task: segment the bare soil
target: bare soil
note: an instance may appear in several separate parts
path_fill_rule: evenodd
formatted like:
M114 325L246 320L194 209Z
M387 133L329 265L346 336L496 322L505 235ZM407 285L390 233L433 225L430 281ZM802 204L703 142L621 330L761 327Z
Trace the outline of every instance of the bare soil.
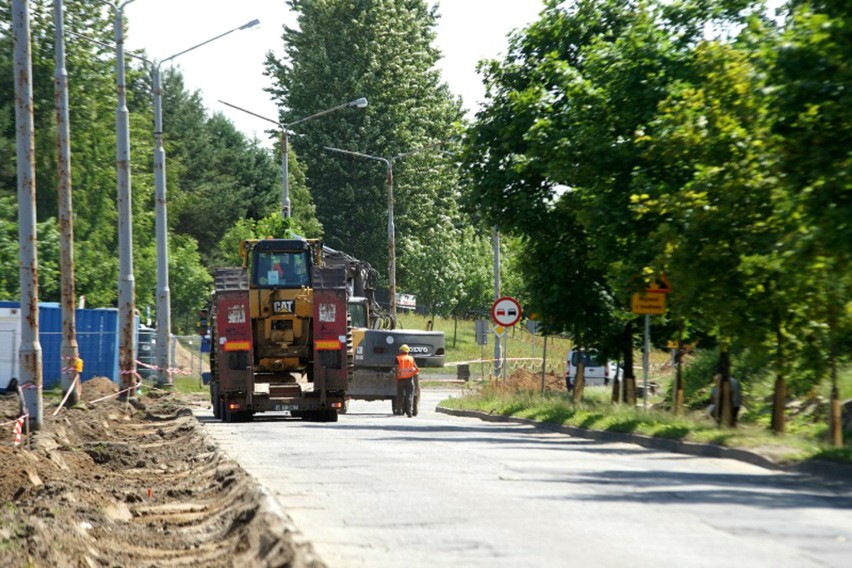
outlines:
M541 370L529 370L521 368L516 368L509 374L505 383L500 382L498 388L503 389L509 392L517 392L522 391L541 392ZM545 373L545 391L550 392L562 392L566 391L566 386L564 374L558 374L551 371Z
M13 446L12 425L0 430L0 566L90 566L203 566L207 567L262 566L322 567L309 544L301 541L285 514L246 472L216 449L203 432L190 407L208 402L199 396L174 393L143 395L131 404L112 398L98 402L90 402L117 391L116 385L104 377L84 382L81 403L52 417L57 404L45 401L43 427L32 435L31 448ZM0 397L0 424L15 419L20 414L17 396Z

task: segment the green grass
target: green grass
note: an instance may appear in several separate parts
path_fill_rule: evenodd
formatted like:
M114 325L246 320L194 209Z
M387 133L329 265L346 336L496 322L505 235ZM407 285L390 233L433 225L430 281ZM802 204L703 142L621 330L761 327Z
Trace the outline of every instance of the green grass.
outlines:
M455 373L455 362L477 361L482 358L489 359L493 357L494 349L494 334L489 334L487 346L476 345L474 320L455 319L436 317L433 322L433 330L445 332L446 370L424 369L424 373ZM507 330L507 357L512 358L536 358L540 366L543 347L543 337L531 335L523 324L519 324ZM561 363L564 372L564 359L572 345L570 340L559 337L549 337L547 348L547 366L556 370ZM398 316L402 328L426 330L428 322L431 318L417 314L405 314ZM481 370L480 363L474 363L470 369L472 377L479 377ZM489 372L488 365L485 364L485 374Z
M196 376L179 376L174 379L175 390L182 393L189 393L208 392L209 388L208 386L204 385L200 378Z
M207 392L209 391L209 387L203 383L199 376L194 376L178 375L174 377L174 386L173 391L188 394ZM158 388L156 380L144 380L142 387L144 393L151 389Z
M587 389L585 400L576 404L564 393L541 393L530 391L512 391L500 383L487 383L478 387L468 388L463 396L442 401L442 406L455 409L475 410L490 414L523 418L544 422L605 431L634 433L655 437L719 445L756 451L780 463L789 464L816 458L852 464L852 432L847 433L845 448L832 448L825 442L827 429L824 425L812 424L808 428L798 425L791 419L789 431L782 435L775 435L763 424L756 422L741 423L736 429L720 428L700 410L688 411L684 416L677 416L670 412L649 407L647 411L640 406L633 408L610 404L609 389Z

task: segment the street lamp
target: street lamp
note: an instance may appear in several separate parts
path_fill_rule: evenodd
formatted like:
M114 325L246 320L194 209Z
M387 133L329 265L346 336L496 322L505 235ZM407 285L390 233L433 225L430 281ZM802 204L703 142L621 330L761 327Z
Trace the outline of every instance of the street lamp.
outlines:
M119 354L119 382L122 399L132 397L131 391L135 385L136 369L135 356L135 319L136 303L132 251L132 214L129 127L129 112L126 102L125 59L123 29L123 15L125 7L136 0L113 1L105 0L96 0L112 9L114 18L114 37L116 53L117 100L116 121L116 155L119 258L118 307ZM99 45L106 45L98 41L75 32L70 33Z
M416 153L432 148L432 146L426 146L390 158L386 158L330 147L323 147L327 150L365 159L378 161L385 165L388 206L388 219L387 228L388 234L389 292L390 312L394 327L396 326L397 305L396 292L395 233L393 207L393 165L395 161Z
M305 122L346 108L365 108L368 104L367 98L362 97L346 103L341 104L331 108L289 123L283 123L257 114L221 100L219 102L233 108L275 124L281 129L282 161L282 172L283 184L282 207L281 214L283 219L288 219L291 215L291 204L289 196L288 177L288 129Z
M12 32L14 40L15 106L17 192L18 197L19 270L21 301L21 344L18 352L21 383L26 390L19 390L24 413L29 417L34 430L40 430L43 424L42 370L42 350L39 338L38 321L39 317L38 296L36 228L35 141L34 135L32 61L29 2L24 0L14 0L12 7Z
M62 363L61 384L65 402L69 407L75 405L82 393L80 379L76 372L79 347L76 336L75 285L73 253L73 217L71 179L71 161L68 92L68 77L66 67L64 31L64 7L63 0L54 0L55 46L55 77L56 123L58 151L57 170L57 187L60 236L60 261L62 334L61 349Z
M163 143L162 92L160 68L164 63L237 31L255 28L260 22L257 18L243 25L230 30L154 63L148 62L152 68L154 105L155 148L154 154L155 202L156 217L155 221L157 256L157 383L161 385L173 385L173 380L170 371L172 367L169 347L170 343L171 318L168 264L167 207L166 169L165 154Z
M123 28L123 13L126 6L135 0L116 1L112 3L99 0L113 8L116 55L117 91L118 100L116 113L118 210L119 270L118 310L119 314L119 349L120 389L123 393L123 399L132 397L130 390L135 384L136 369L135 358L134 330L136 302L132 252L132 216L129 127L129 113L126 102L125 63Z

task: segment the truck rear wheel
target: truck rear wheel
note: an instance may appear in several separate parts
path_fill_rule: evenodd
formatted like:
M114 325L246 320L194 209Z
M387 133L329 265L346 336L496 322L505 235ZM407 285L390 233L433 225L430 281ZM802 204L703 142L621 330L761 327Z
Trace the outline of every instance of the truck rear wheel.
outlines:
M307 411L302 414L302 419L307 421L322 422L338 422L338 414L336 409L324 409Z
M221 413L223 422L230 423L237 422L239 413L233 411L228 408L227 402L223 400L222 405Z
M231 411L225 408L224 412L224 421L228 423L245 422L249 422L253 421L254 413L250 411Z

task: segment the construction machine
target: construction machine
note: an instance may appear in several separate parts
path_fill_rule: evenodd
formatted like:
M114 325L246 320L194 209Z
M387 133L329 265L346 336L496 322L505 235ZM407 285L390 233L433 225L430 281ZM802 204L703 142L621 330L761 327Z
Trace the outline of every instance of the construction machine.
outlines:
M243 241L240 245L242 267L216 269L214 276L215 288L211 304L210 390L214 416L228 422L249 420L258 412L287 411L294 417L322 421L337 421L337 412L344 408L353 370L353 345L347 307L348 294L345 268L325 264L322 243L317 240L294 238Z
M375 291L378 274L367 262L358 260L342 252L326 248L324 252L324 259L327 265L341 267L346 271L347 285L349 291L348 308L350 316L354 353L354 374L347 390L347 399L374 400L390 400L393 414L402 414L401 401L397 400L396 381L393 372L399 347L406 343L410 348L410 352L419 368L444 367L445 344L443 332L435 331L398 328L398 322L376 302ZM415 383L415 391L413 415L419 411L420 387L419 378Z
M392 373L400 344L407 344L419 368L444 366L444 336L442 332L396 329L396 321L380 307L375 298L377 273L368 263L323 245L319 240L297 238L242 241L240 245L242 267L216 269L214 276L215 288L210 310L210 390L214 416L226 421L250 420L257 412L288 411L293 417L336 422L338 412L346 412L349 399L391 400L393 414L403 412L397 401L396 382ZM419 407L419 380L415 386L415 415Z

